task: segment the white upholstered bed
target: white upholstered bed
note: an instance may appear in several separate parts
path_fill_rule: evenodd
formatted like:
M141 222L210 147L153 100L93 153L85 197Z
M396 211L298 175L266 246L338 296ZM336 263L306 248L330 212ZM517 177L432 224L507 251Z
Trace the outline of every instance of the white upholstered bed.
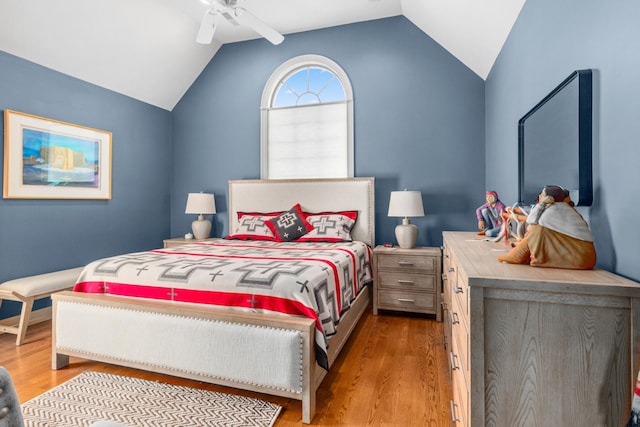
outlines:
M75 292L63 292L53 296L53 325L52 368L58 370L69 364L69 356L94 360L301 400L303 422L310 423L315 413L315 392L327 372L316 365L314 344L317 322L307 317L292 317L243 311L234 311L207 305ZM358 210L358 218L351 232L353 239L374 246L374 178L352 178L347 179L279 180L241 180L229 182L229 230L235 230L238 224L237 212L266 212L283 211L298 203L308 212ZM328 363L330 367L369 304L371 290L367 286L355 299L348 310L343 314L327 349Z

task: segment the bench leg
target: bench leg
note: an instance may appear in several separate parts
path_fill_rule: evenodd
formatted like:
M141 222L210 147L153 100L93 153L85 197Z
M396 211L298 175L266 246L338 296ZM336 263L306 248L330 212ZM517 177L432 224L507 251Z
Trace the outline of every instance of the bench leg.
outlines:
M16 341L16 345L20 345L23 343L29 323L34 302L34 297L28 297L23 300L21 313L18 328Z

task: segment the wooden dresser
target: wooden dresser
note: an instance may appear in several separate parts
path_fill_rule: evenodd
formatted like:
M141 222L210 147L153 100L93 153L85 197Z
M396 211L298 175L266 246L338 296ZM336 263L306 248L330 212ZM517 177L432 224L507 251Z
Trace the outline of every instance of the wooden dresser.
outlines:
M397 247L390 247L378 246L373 250L374 286L373 313L377 315L379 309L402 311L430 314L435 314L437 320L441 321L440 299L441 295L441 248L425 247L419 247L411 249L404 249Z
M640 284L602 270L568 270L504 264L497 261L496 257L508 249L503 243L490 242L472 232L443 232L443 263L445 330L445 339L450 362L453 392L451 410L455 426L533 427L624 426L630 414L630 404L639 364L640 312Z

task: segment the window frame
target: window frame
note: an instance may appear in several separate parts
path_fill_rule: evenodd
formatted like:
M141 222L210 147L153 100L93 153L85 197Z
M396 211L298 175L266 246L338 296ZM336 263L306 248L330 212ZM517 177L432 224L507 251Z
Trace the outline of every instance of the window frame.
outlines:
M260 156L261 168L260 173L261 179L268 179L268 148L268 135L269 131L268 114L281 82L300 69L310 67L317 67L326 69L334 74L341 84L345 93L345 99L347 114L347 154L348 178L354 177L354 157L353 94L351 83L345 71L334 61L321 55L307 54L292 58L283 63L271 74L264 87L261 99L260 148L261 146Z

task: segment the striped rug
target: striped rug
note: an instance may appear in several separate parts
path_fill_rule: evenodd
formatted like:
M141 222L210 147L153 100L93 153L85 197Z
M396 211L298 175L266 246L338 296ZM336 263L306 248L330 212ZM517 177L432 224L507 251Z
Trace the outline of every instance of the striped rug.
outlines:
M88 426L99 420L115 421L126 426L136 427L141 426L272 426L282 409L280 406L257 399L209 391L116 375L87 371L31 400L22 405L26 427L64 427Z

